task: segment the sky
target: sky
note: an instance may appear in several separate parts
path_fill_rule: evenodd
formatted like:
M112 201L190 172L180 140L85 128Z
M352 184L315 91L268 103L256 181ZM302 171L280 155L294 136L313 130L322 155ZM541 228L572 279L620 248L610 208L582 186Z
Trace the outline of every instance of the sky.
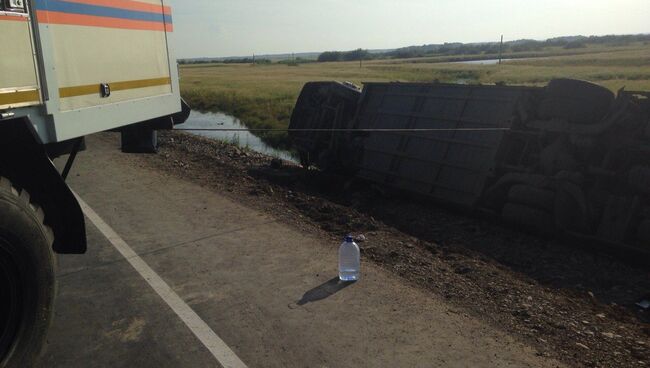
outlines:
M175 50L178 58L239 56L285 53L316 52L337 50L368 49L386 49L417 45L450 42L479 42L498 41L503 33L505 41L525 38L541 40L558 36L650 33L650 0L398 0L165 0L173 9Z

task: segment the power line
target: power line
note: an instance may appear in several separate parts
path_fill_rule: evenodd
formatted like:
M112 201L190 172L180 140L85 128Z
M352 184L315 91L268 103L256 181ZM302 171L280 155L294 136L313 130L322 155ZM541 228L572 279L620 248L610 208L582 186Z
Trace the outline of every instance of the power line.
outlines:
M273 129L251 128L252 129L244 128L176 128L175 131L185 131L228 132L444 132L467 131L510 131L510 128L424 128L402 129L383 129L373 128L369 129L359 128L343 128L321 129L313 128L299 129L279 128Z

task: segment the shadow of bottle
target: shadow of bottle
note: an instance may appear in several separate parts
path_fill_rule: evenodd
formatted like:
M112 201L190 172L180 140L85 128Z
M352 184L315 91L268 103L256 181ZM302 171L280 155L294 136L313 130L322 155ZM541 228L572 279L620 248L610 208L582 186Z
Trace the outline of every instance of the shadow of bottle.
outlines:
M347 287L355 283L356 282L345 282L341 281L337 276L321 285L318 286L306 292L302 297L296 304L300 306L325 299L333 295Z

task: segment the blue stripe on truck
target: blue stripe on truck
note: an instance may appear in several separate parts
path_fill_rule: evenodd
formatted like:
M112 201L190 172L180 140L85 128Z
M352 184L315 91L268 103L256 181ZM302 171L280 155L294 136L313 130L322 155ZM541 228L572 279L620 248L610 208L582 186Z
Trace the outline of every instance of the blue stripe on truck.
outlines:
M41 10L55 12L93 16L115 18L142 21L156 22L172 24L172 16L167 14L163 14L161 5L160 13L138 11L108 7L76 3L58 0L35 0L36 10Z

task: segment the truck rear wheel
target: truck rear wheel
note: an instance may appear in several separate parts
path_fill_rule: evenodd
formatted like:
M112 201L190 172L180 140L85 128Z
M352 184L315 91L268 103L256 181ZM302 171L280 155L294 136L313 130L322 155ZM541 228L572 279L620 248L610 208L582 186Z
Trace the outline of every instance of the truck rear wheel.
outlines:
M554 224L552 215L543 210L519 204L511 203L507 203L502 210L502 218L508 223L522 227L527 230L542 234L550 234L554 229Z
M52 231L43 223L44 216L43 211L37 206L31 203L29 194L25 191L15 188L8 179L0 176L0 368L31 367L40 355L50 323L56 291L55 278L55 258L51 247L53 239Z
M513 185L508 193L508 202L524 205L549 211L553 211L555 199L555 192L545 189L535 187L528 185Z
M569 79L554 79L548 84L545 98L539 104L539 114L542 119L548 119L557 118L566 119L571 122L582 124L594 124L598 122L606 115L615 99L614 93L604 87L584 81Z
M644 242L650 242L650 219L646 219L646 220L642 222L638 229L638 239Z

